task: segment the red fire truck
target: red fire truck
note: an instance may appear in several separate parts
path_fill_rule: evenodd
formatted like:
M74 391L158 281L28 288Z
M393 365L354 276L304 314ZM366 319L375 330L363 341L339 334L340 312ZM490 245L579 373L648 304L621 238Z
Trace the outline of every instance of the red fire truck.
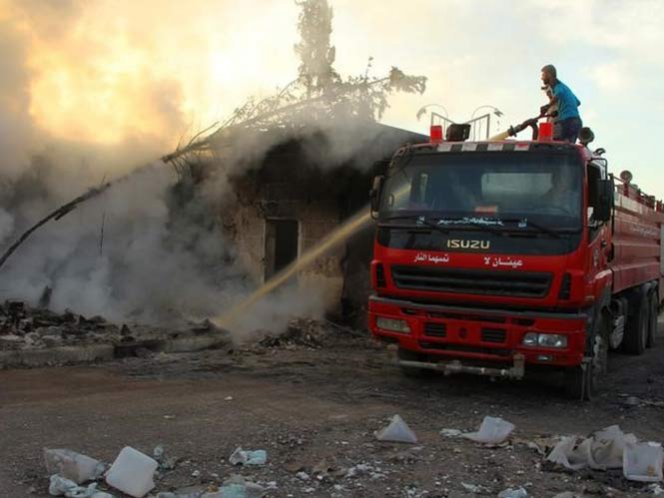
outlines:
M439 127L432 127L432 143L404 147L395 154L385 176L376 179L372 193L372 211L377 222L372 271L373 294L369 303L369 324L374 337L397 345L399 365L406 375L421 375L429 370L519 379L535 367L563 371L568 395L590 400L607 370L610 349L640 355L655 342L658 313L664 293L664 204L638 189L627 170L616 179L609 172L603 149L590 150L588 138L575 145L551 140L550 127L536 139L538 129L533 119L528 124L534 127L534 140L467 141L468 129L451 126L444 141Z

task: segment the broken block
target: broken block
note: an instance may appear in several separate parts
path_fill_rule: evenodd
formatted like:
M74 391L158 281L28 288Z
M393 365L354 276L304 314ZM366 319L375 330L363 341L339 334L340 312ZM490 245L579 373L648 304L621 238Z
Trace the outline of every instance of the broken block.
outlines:
M103 463L87 456L68 449L48 449L44 448L44 456L46 468L49 474L56 474L78 484L91 480L98 479L103 473L105 467Z
M154 473L158 466L158 462L146 455L130 447L124 447L111 467L106 476L106 482L111 486L135 498L141 498L156 486L153 481Z
M229 462L233 465L242 465L257 466L264 465L267 460L267 454L265 450L246 451L239 447L238 447L229 458Z

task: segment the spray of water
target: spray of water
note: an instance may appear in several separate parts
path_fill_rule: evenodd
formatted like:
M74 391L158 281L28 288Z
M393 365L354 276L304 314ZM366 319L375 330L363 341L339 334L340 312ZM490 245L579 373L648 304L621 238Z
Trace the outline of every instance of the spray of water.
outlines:
M211 320L214 324L223 329L232 329L242 316L246 312L268 295L272 293L288 281L300 271L305 269L326 253L332 250L369 225L372 219L370 206L366 206L316 245L279 273L269 280L257 290L245 299L234 306L229 311ZM394 201L397 205L410 191L410 184L407 183L394 193Z
M233 307L227 312L211 321L217 326L224 329L232 329L242 315L265 297L273 292L288 281L299 272L309 266L322 256L338 246L370 224L372 218L368 207L359 212L337 228L325 238L295 261L268 281L248 297Z

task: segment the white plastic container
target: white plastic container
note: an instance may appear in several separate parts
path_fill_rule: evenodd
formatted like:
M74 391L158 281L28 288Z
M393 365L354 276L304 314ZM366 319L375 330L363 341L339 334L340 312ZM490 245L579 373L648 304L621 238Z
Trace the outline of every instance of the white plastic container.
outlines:
M135 498L141 498L156 486L153 481L154 473L158 466L158 462L146 455L130 447L124 447L120 453L106 475L106 482L111 486Z
M376 438L381 441L405 443L417 443L417 438L415 434L406 423L399 415L395 415L388 426L375 433Z
M476 442L487 444L501 444L508 438L515 428L513 424L500 418L486 416L483 421L478 432L463 434L463 437L470 439Z
M623 472L626 479L635 481L646 482L657 482L662 481L663 477L664 453L661 444L652 442L647 443L626 444L623 455Z

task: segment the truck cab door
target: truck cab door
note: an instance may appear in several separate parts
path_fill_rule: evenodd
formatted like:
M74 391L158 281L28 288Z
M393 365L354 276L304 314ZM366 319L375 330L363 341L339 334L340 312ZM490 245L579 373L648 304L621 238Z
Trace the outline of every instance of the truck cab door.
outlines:
M612 181L603 177L601 167L590 162L587 167L587 203L586 214L587 218L589 254L588 274L589 278L593 278L600 272L606 268L611 259L611 227L610 216L613 202L612 195L608 190L613 187L608 183Z

